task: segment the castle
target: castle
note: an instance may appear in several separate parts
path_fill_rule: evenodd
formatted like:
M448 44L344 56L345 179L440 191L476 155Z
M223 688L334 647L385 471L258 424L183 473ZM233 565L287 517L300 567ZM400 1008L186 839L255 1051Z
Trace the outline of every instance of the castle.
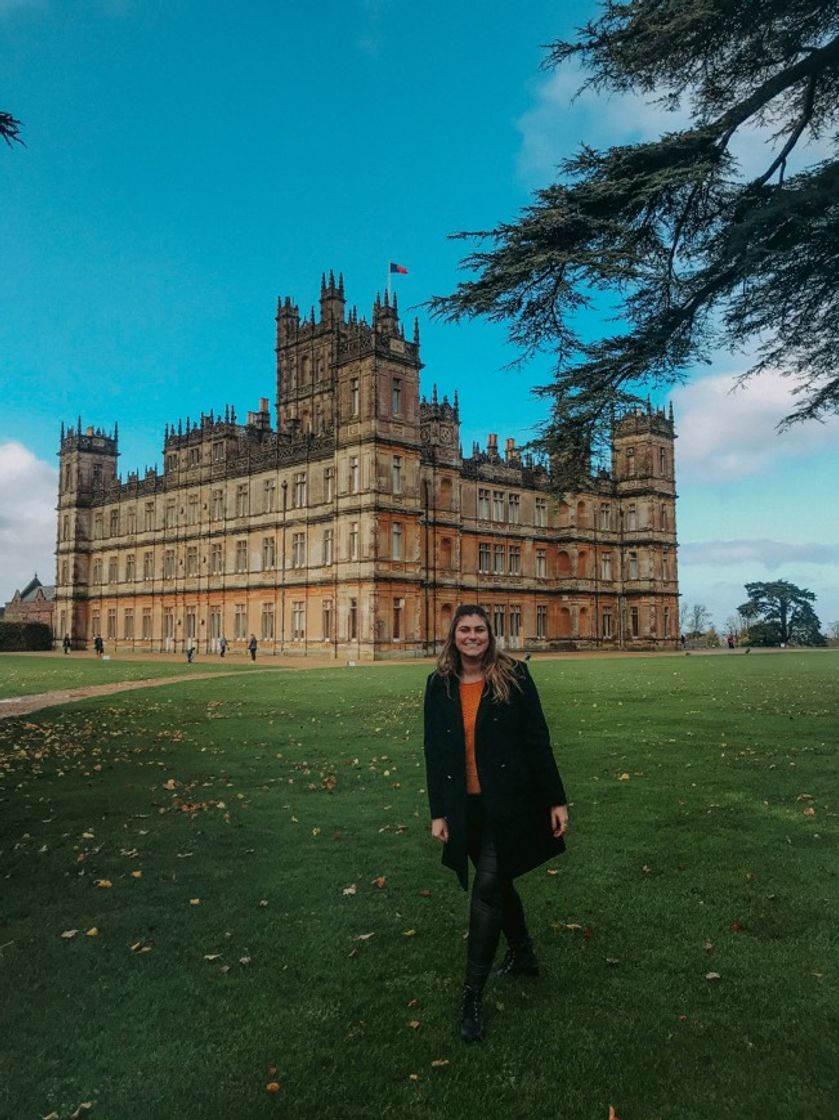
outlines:
M276 319L277 365L275 427L265 397L241 424L232 408L164 428L163 469L117 475L118 435L78 424L61 430L56 589L54 619L56 642L68 634L76 647L89 647L97 634L119 649L150 651L215 650L222 635L234 650L256 634L262 652L314 654L364 659L419 655L438 651L458 602L483 603L506 649L674 648L678 638L673 415L647 407L614 420L611 469L592 474L575 494L554 500L547 467L520 453L510 438L500 452L496 434L467 458L461 452L459 398L420 398L420 342L417 324L408 338L400 321L396 297L376 298L370 322L346 305L343 280L331 274L321 282L320 314L304 318L289 298L279 300Z

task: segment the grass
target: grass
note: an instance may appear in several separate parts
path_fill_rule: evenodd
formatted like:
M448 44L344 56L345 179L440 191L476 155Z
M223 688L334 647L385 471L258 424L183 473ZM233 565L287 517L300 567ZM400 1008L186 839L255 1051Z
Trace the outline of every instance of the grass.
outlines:
M483 1046L463 1047L452 1015L462 976L466 901L428 837L420 738L421 665L234 676L84 703L0 724L1 1003L4 1039L0 1116L67 1116L83 1101L95 1101L94 1118L132 1120L291 1117L302 1120L464 1116L606 1120L611 1103L622 1120L790 1120L835 1115L837 990L837 749L839 653L533 662L573 807L568 855L522 879L521 890L546 973L537 983L494 983L487 991L489 1037Z
M215 671L245 670L250 668L250 662L235 658L197 657L192 665L186 664L185 660L152 659L148 660L99 660L93 654L77 653L67 654L0 654L0 698L21 697L54 690L62 690L125 681L142 680ZM258 667L272 667L268 662Z

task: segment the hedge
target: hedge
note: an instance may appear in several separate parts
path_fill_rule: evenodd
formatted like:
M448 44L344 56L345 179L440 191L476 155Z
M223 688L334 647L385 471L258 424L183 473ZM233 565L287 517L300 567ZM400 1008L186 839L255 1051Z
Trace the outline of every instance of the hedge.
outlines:
M26 622L0 621L0 652L48 650L52 649L53 640L50 626L41 622Z

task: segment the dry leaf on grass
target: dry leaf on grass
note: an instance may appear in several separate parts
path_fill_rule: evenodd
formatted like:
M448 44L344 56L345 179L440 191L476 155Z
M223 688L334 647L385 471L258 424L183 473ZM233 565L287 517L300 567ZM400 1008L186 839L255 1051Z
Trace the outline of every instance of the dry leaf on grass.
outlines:
M61 938L69 940L73 938L77 935L78 931L76 928L71 930L67 930L61 933Z
M709 981L715 981L720 979L720 974L715 972L710 972L705 975L705 979Z
M371 884L380 889L384 887L386 883L386 876L379 876L373 880L372 880Z
M211 962L219 959L223 956L220 952L215 954L208 954L204 955L203 959Z
M266 1084L266 1092L273 1094L279 1092L281 1087L279 1082L272 1081Z
M357 892L357 885L354 883L342 889L342 894L345 896L354 896Z
M98 879L93 882L95 886L100 889L108 889L112 887L112 882L107 879Z
M447 1059L436 1059L431 1062L432 1068L444 1068L450 1066L450 1061Z
M415 1019L408 1021L407 1025L410 1029L415 1030L420 1027L420 1021Z
M375 935L375 931L372 932L356 935L353 940L356 941L367 941Z

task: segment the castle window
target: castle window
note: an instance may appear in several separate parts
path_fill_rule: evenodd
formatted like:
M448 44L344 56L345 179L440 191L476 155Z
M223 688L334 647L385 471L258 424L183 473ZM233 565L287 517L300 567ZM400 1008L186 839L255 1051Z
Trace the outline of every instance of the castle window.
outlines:
M664 637L668 639L671 635L671 615L670 608L665 606L663 610L664 632Z
M301 385L307 384L310 379L311 360L309 355L302 355L300 363Z
M611 553L606 552L601 555L601 578L605 581L610 581L612 577L611 572Z
M638 577L638 555L636 551L630 551L628 554L628 578L635 581Z
M521 628L521 606L517 604L509 607L509 637L512 639L519 639Z
M266 602L262 604L261 617L261 638L264 640L274 640L274 604L271 602Z
M224 455L225 446L223 441L214 441L212 447L212 457L214 463L219 463L223 461L225 456Z
M248 483L237 485L236 502L236 513L237 517L243 517L247 515L248 511Z
M360 477L359 460L358 456L351 456L349 464L349 489L351 493L359 493Z
M64 484L65 488L69 488L71 484L71 468L69 464L66 464L64 471Z
M654 636L656 635L657 627L657 616L656 607L654 604L649 607L649 624L650 634Z
M118 560L116 556L109 557L108 572L108 583L114 583L118 582Z
M566 550L562 549L557 552L557 572L560 577L567 577L571 575L571 559L569 554Z
M186 630L185 637L189 639L194 639L197 634L197 626L196 607L191 607L186 609L185 618L185 626Z
M213 520L219 520L224 518L224 492L221 488L212 490L211 505L211 516Z
M92 572L92 581L94 584L98 584L102 582L102 560L98 558L93 561Z
M275 508L276 490L276 480L271 479L264 481L263 498L263 512L267 513L274 512Z
M610 528L610 507L608 503L602 503L600 506L600 529L608 531Z
M665 549L662 554L661 561L662 579L666 581L670 579L669 562L669 552Z
M210 548L210 574L219 574L223 572L223 545L219 542L214 542Z
M477 514L478 518L488 520L490 516L490 492L488 489L478 488L478 507Z
M305 601L295 601L292 605L292 638L296 641L301 641L305 639Z
M69 516L64 516L62 524L62 540L68 540L70 536L70 520Z
M235 559L235 572L240 573L247 571L247 540L240 540L236 542Z
M146 502L144 509L144 531L154 530L154 502Z
M659 473L664 477L666 470L666 453L664 448L659 448Z
M135 579L135 568L136 560L135 555L133 553L126 555L125 564L125 582L133 582Z
M485 574L490 572L491 568L491 547L489 543L479 542L478 559L478 571Z
M626 450L626 459L627 477L634 477L636 472L636 468L635 447L628 447Z
M196 546L188 546L186 553L186 576L194 576L198 575L198 550Z
M391 527L391 554L393 560L402 560L402 524L399 522L394 522Z
M494 573L498 575L505 575L506 561L506 552L504 544L496 544L494 547Z
M509 549L509 556L508 554L509 565L508 570L510 575L521 575L521 546L517 545L511 545Z
M402 493L402 457L394 454L392 462L392 490L393 494L398 495Z
M666 505L662 504L660 508L660 528L666 531L669 527L668 510Z
M394 417L401 417L402 382L400 378L394 377L392 381L391 396L391 410Z
M171 649L171 644L174 638L174 609L166 606L163 610L163 637L167 649Z
M234 605L234 639L245 639L247 632L247 614L246 605L240 603Z
M627 510L626 525L627 531L633 531L637 529L637 508L635 504L630 504Z
M188 500L187 513L188 523L193 525L198 523L200 518L199 509L199 497L196 495L190 495Z
M262 570L272 570L275 566L275 538L272 536L263 538L262 545Z
M637 639L639 636L639 611L637 607L634 606L630 608L630 634L633 639Z
M177 518L176 506L176 502L170 500L165 504L164 523L164 528L171 528L175 526Z
M355 417L359 416L360 406L360 387L359 378L351 378L350 385L350 416Z
M334 532L332 528L325 528L323 532L322 555L322 561L324 565L330 565L333 563L334 541Z
M163 579L172 579L175 575L175 551L170 549L165 551L164 555L163 574Z
M97 513L94 518L94 538L101 539L104 534L104 521L102 513Z
M601 621L602 627L601 634L604 639L611 639L613 636L613 618L611 608L603 608Z
M493 520L497 522L503 522L505 519L505 496L503 491L494 491L493 496Z
M349 532L349 560L358 560L358 545L359 531L358 522L351 522Z
M143 580L151 580L154 576L154 553L150 551L145 551L143 558Z
M112 537L119 534L119 514L118 510L113 510L110 512L109 523L109 533Z
M451 569L452 565L452 542L451 538L445 537L440 539L440 566L444 569Z
M510 524L520 524L520 495L512 493L508 495L508 520Z
M116 640L117 636L117 612L115 608L109 608L107 612L107 639Z
M101 635L101 628L100 615L98 611L93 611L91 617L91 635L95 637Z
M330 466L324 469L324 501L329 502L334 501L334 478L335 476L334 467Z
M102 482L102 465L99 463L94 463L92 469L92 478L94 485Z
M539 605L536 609L536 635L537 639L546 639L548 630L548 608L544 605Z
M299 472L294 475L293 486L293 500L294 508L305 508L307 500L307 484L305 472Z
M127 532L130 536L136 533L136 507L132 506L127 509Z
M141 637L145 640L151 640L152 634L152 612L151 608L143 608L141 622Z
M576 515L578 527L585 525L586 515L586 504L582 501L578 501L576 509Z
M319 382L323 379L325 367L324 355L320 354L316 358L315 366L316 374L316 378Z
M358 631L357 622L358 613L357 606L357 599L353 598L349 599L348 620L348 640L356 640Z
M211 639L217 639L221 637L222 629L221 608L217 606L210 608L209 621L209 635Z
M69 582L69 565L67 560L62 561L61 568L61 582L64 586Z
M537 549L535 555L535 574L537 578L546 578L546 549Z
M505 610L503 605L496 605L493 610L493 627L494 633L497 638L503 638L505 634Z
M403 639L403 621L404 599L398 598L393 601L393 630L392 632L393 640L398 641Z
M322 636L324 640L329 640L332 636L333 612L333 601L329 599L322 600Z
M200 447L197 446L189 448L188 455L188 466L193 467L200 465Z
M538 527L547 527L547 499L543 498L535 498L535 525Z

